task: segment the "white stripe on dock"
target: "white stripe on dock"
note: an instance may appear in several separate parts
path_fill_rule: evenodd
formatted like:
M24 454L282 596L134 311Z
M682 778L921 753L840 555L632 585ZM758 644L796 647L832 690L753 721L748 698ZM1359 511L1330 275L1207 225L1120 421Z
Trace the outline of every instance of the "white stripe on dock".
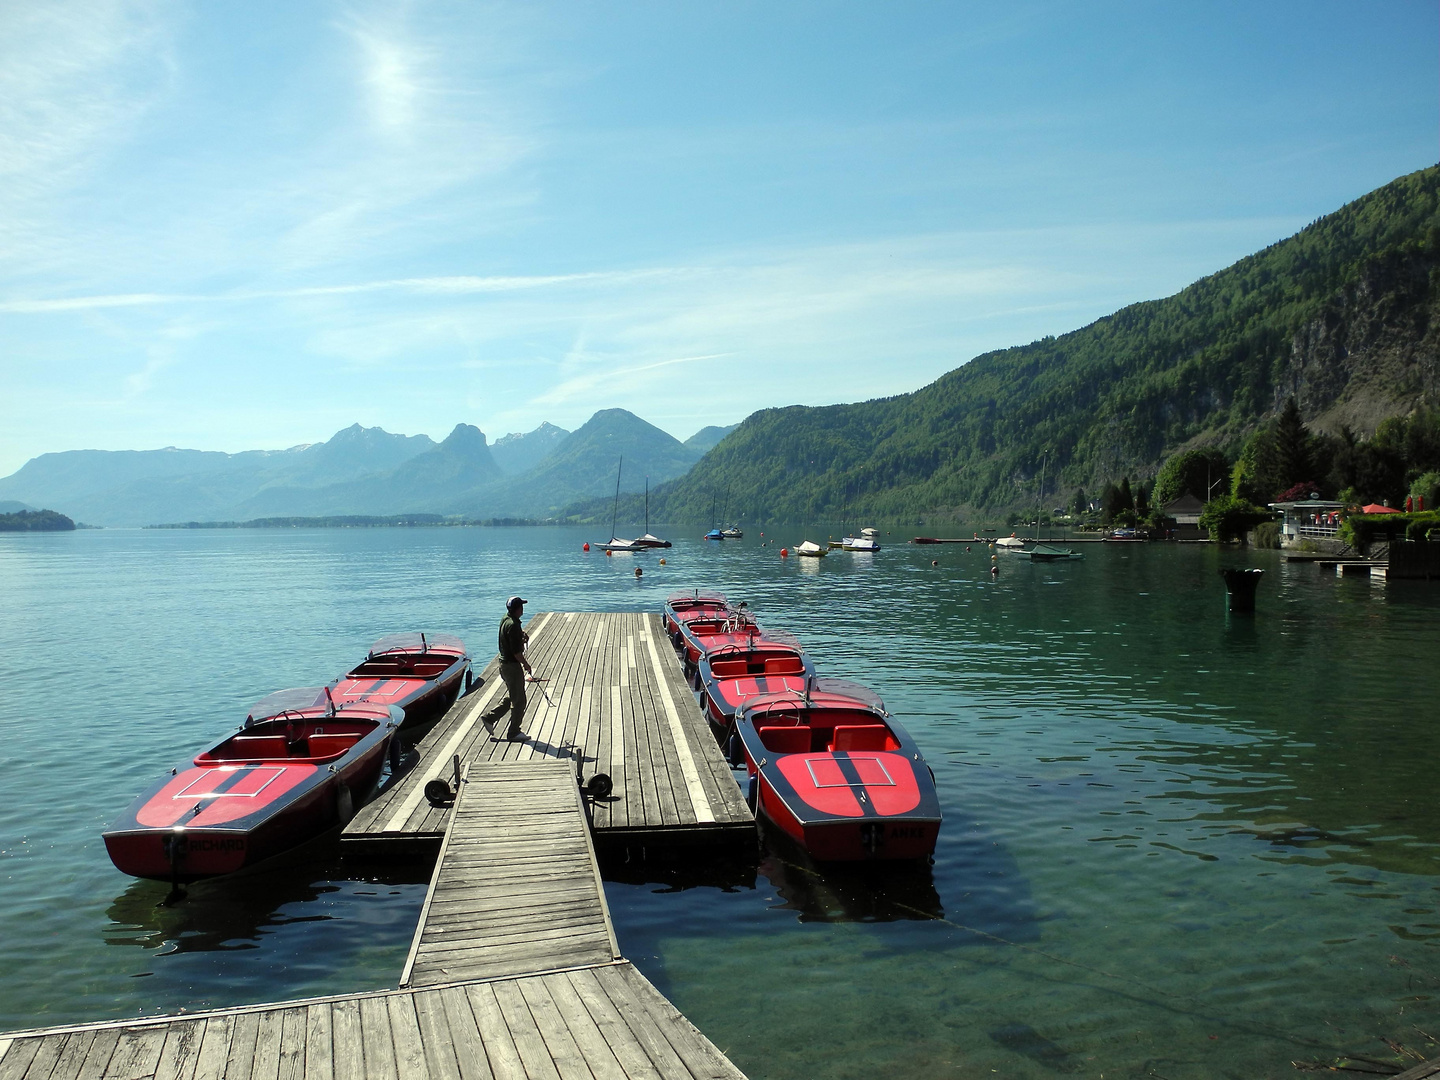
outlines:
M692 806L695 812L697 821L704 823L716 822L716 818L704 790L691 750L688 739L670 690L655 644L654 638L647 625L642 623L642 635L648 649L656 679L657 686L671 731L678 759Z
M610 689L610 709L611 761L612 775L619 776L625 763L624 740L624 729L620 688L613 685Z

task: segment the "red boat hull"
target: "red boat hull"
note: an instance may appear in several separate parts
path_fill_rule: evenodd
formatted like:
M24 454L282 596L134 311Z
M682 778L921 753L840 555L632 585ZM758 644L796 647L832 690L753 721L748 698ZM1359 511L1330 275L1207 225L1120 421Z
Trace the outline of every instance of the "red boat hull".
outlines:
M378 779L400 711L382 707L359 706L306 716L290 710L284 718L265 720L242 729L153 785L103 837L110 858L118 869L133 876L183 882L237 872L298 845L345 821Z
M801 821L762 774L758 787L759 810L780 830L797 842L814 860L823 861L917 860L933 855L941 822L937 820L919 820L898 816Z
M736 730L755 789L756 810L819 861L912 860L932 856L943 817L932 774L909 734L886 712L878 699L866 701L864 688L843 691L836 681L819 679L802 695L776 694L746 702L735 715Z

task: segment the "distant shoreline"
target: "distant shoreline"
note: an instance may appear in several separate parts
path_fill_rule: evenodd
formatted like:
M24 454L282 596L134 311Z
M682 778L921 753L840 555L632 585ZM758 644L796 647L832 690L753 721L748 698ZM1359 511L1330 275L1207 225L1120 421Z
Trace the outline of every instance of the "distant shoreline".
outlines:
M351 515L316 517L284 517L253 519L248 521L198 522L172 523L142 526L146 529L270 529L293 528L412 528L533 526L556 525L557 521L525 518L459 519L448 519L440 515L416 514L417 515L373 516Z

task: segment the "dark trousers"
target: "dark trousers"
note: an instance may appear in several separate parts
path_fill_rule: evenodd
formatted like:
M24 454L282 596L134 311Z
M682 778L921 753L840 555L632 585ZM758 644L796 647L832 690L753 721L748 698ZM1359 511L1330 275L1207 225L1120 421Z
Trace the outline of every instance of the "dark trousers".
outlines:
M499 667L499 673L507 692L506 696L482 718L488 725L510 712L510 721L508 735L513 736L520 732L527 705L524 670L519 663L502 661Z

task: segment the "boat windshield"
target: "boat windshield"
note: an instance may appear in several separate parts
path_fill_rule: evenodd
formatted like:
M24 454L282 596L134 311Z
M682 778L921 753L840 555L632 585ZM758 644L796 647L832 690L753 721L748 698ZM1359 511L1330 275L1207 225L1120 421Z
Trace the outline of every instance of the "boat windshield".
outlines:
M827 693L845 697L861 702L866 706L881 713L888 714L879 695L863 685L847 680L827 677L815 679L811 688L813 693Z
M371 656L389 652L418 652L431 649L443 649L464 654L465 649L463 643L457 636L443 633L435 634L416 632L404 632L384 636L372 644L369 651Z
M673 607L680 607L717 604L722 605L729 604L723 593L712 591L691 590L689 591L678 591L667 597L666 604Z
M250 718L259 719L275 716L288 711L297 711L319 708L328 704L325 687L311 687L309 688L294 688L274 692L261 699L249 711Z
M756 636L748 636L741 640L722 644L709 650L712 659L729 654L761 652L772 646L778 654L788 651L803 653L803 648L797 638L788 632L764 630Z

